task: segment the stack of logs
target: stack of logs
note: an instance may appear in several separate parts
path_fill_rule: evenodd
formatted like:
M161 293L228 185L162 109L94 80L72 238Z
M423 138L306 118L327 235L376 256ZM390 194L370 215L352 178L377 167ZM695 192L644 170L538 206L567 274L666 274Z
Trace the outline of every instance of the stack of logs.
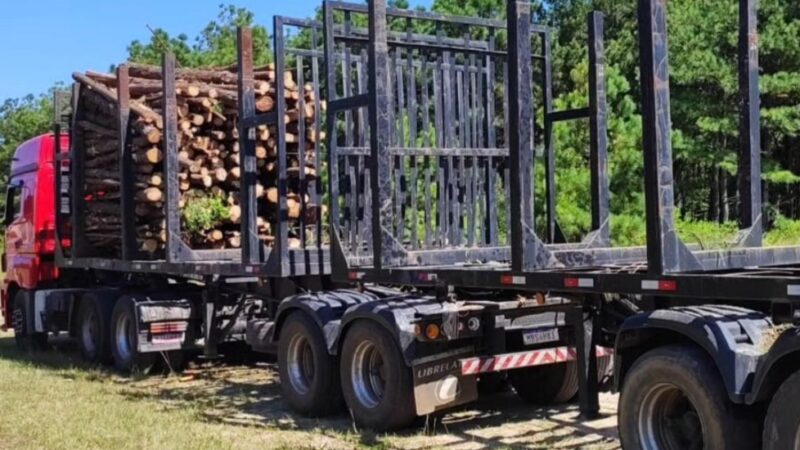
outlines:
M193 249L241 248L239 192L242 175L238 123L237 74L231 70L177 69L176 74L180 210L199 198L218 197L228 209L227 219L204 230L182 231L183 240ZM85 237L92 244L118 254L121 244L121 220L119 196L120 176L117 113L117 80L116 75L88 72L73 74L74 79L81 84L78 112L76 148L82 148L85 156ZM138 249L154 257L160 256L166 241L165 218L165 189L162 110L163 100L161 67L131 64L128 68L130 101L129 140L134 163L136 238ZM316 117L322 113L324 102L316 100L313 85L297 86L291 71L284 75L286 113L283 119L287 146L288 210L290 247L300 247L298 226L302 208L299 193L308 192L308 185L316 180L315 144L324 137L316 128ZM255 153L257 160L258 233L262 241L268 244L274 240L270 223L277 219L277 131L274 125L257 127ZM255 75L256 109L259 114L275 109L275 71L272 65L257 68ZM313 226L318 210L306 193L305 226ZM305 122L305 142L299 142L298 124L302 117ZM298 174L302 165L306 187L300 186Z

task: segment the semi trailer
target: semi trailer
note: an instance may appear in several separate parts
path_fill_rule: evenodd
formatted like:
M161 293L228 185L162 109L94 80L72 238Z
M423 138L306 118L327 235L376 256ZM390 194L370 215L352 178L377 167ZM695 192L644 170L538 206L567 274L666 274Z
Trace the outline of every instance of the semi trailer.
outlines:
M372 0L368 5L325 1L321 21L274 18L275 110L256 112L253 43L249 28L238 31L238 137L242 174L238 198L241 209L241 249L194 250L182 238L174 55L163 55L161 106L166 244L162 252L145 256L135 244L134 185L129 125L133 102L126 87L126 64L118 69L115 105L118 197L122 252L112 257L85 238L86 164L92 158L82 133L92 118L81 105L81 91L93 88L79 83L53 133L30 140L17 150L12 165L7 198L2 313L21 348L43 348L50 333L69 332L89 362L111 361L122 371L148 371L159 362L177 368L187 353L218 359L222 343L241 340L257 351L276 354L284 399L299 413L321 417L347 408L359 425L381 430L408 427L415 419L475 400L480 389L503 379L528 403L544 405L578 400L583 418L599 414L598 390L619 390L619 432L624 448L797 448L800 442L800 416L791 413L800 399L800 343L795 306L800 298L800 247L763 247L756 0L739 0L740 126L738 239L728 247L714 250L684 244L675 230L666 2L638 0L639 39L647 241L643 247L613 247L609 223L608 138L602 13L588 16L588 107L557 112L553 105L551 29L532 23L529 2L508 0L506 21L390 9L384 0ZM585 119L590 130L591 230L580 242L564 242L556 212L555 123ZM326 113L298 121L327 129L322 143L305 148L287 137L284 73L317 90L312 101L327 103ZM274 239L267 245L258 238L259 204L255 130L265 125L275 132L278 213L270 218ZM301 208L325 204L299 216L299 225L288 221L289 184L300 189ZM325 162L317 177L289 167L296 161ZM535 217L534 183L545 183L544 217ZM533 175L538 150L544 163L543 180Z

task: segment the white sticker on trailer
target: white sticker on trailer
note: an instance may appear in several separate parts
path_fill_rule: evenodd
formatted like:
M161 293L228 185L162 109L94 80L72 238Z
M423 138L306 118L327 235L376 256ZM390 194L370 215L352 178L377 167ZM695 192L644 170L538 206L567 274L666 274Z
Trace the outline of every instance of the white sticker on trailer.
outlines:
M659 290L659 281L657 280L643 280L641 283L641 289L644 290Z
M800 285L788 285L787 288L787 292L788 296L800 296Z
M593 279L589 278L579 278L578 281L578 287L583 288L592 288L594 287L594 283Z
M510 278L511 284L518 285L522 285L526 283L526 278L523 276L514 276Z

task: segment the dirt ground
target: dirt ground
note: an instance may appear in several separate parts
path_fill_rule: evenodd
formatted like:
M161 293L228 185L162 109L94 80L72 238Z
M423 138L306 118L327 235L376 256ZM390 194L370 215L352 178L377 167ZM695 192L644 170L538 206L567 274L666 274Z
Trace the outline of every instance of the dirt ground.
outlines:
M312 435L306 437L318 443L317 448L348 448L364 446L375 446L381 448L425 449L446 447L450 449L518 448L586 448L609 449L619 448L616 426L617 395L607 394L601 395L601 417L591 421L579 421L576 404L549 408L536 408L522 403L511 391L489 396L463 408L420 423L419 427L400 433L377 435L357 429L346 413L330 419L306 419L293 414L280 398L280 388L276 366L266 361L253 364L232 364L214 367L198 367L189 370L179 377L154 378L125 382L129 396L151 395L177 408L188 403L201 405L208 420L239 426L279 428L285 431Z

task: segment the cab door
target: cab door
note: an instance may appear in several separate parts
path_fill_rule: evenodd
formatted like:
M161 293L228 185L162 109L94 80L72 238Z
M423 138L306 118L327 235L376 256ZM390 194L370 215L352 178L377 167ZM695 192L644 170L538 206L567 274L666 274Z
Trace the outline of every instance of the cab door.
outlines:
M23 288L31 288L36 286L36 276L37 256L35 252L34 200L35 172L31 174L25 174L11 178L6 195L6 206L4 221L6 227L5 238L5 267L7 271L7 281L14 281Z

